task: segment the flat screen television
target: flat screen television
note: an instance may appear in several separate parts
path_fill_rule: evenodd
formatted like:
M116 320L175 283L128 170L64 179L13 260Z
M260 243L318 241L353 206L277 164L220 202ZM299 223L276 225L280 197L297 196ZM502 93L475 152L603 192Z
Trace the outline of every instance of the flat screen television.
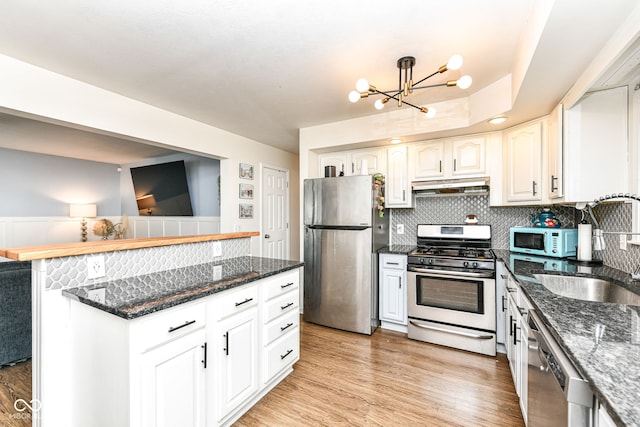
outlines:
M167 216L193 216L184 160L171 162L132 168L131 173L136 199L140 215Z

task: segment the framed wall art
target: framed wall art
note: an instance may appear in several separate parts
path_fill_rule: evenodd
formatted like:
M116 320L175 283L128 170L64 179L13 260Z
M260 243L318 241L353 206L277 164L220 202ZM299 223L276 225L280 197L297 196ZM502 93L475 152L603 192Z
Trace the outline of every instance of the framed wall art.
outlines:
M254 175L254 170L253 165L243 163L239 163L239 178L246 179L253 179Z
M252 219L253 217L253 205L251 204L240 204L239 207L239 218L242 219Z
M254 188L253 185L249 184L241 184L243 183L239 184L239 197L242 199L253 199L253 192Z

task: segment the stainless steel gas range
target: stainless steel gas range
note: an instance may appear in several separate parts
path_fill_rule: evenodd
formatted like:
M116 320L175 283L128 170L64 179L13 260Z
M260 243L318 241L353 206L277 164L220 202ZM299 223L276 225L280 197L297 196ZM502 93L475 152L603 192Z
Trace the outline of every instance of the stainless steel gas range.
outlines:
M414 339L493 356L496 354L496 307L495 256L491 249L491 229L489 225L434 225L420 224L417 229L417 249L408 254L408 337Z

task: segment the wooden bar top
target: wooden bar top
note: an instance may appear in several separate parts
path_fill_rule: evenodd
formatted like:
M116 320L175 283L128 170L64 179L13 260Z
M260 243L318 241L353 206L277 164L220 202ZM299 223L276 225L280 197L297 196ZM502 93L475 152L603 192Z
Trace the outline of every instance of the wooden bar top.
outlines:
M23 261L73 256L116 251L147 248L219 240L223 240L259 236L260 232L239 232L235 233L230 233L207 235L181 236L114 240L104 240L92 242L80 242L4 249L0 249L0 256L19 261Z

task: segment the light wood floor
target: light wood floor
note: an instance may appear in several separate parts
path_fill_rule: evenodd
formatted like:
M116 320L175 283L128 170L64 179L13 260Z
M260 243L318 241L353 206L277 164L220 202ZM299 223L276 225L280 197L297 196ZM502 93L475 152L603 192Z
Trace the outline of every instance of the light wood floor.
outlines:
M524 426L506 359L503 354L493 358L410 340L403 334L379 329L371 336L350 333L301 322L301 357L293 372L236 423L238 427L273 426L487 426L497 427ZM31 426L31 419L25 416L19 419L13 406L16 399L31 400L31 360L14 366L0 369L0 426L15 427Z
M505 355L493 358L410 340L404 334L378 329L371 337L332 329L301 322L301 356L292 373L237 422L237 426L490 426L524 426Z

